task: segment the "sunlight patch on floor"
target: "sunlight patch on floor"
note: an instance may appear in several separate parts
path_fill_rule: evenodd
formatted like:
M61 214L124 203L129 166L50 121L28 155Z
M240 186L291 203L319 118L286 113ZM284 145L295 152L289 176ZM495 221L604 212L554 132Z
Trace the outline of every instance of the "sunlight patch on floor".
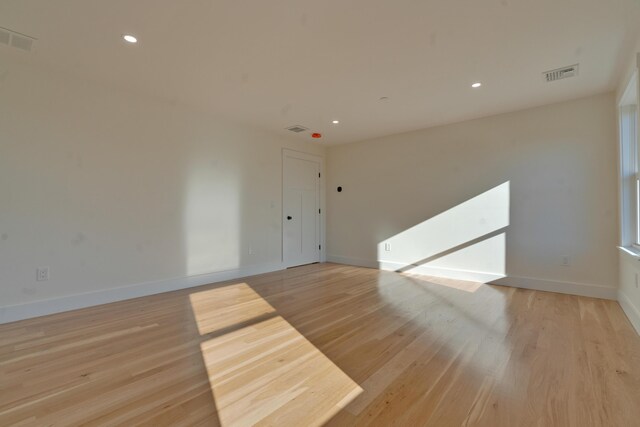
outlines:
M246 283L237 283L190 294L189 297L192 309L200 335L204 335L219 332L223 332L227 329L258 319L275 315L276 310Z
M208 376L219 419L222 426L247 425L262 423L269 425L322 425L363 392L362 388L346 374L289 323L266 301L244 282L201 292L191 295L194 316L203 340L200 344L202 357Z

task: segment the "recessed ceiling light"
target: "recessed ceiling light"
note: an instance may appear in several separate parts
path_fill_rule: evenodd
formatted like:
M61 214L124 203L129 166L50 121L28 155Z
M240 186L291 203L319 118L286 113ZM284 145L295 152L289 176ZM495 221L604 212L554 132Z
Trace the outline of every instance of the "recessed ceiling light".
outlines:
M135 36L128 34L126 34L122 36L123 38L126 42L134 44L137 43L138 40L137 39Z
M332 123L335 124L339 124L339 121L337 120L333 120Z
M478 82L474 83L470 86L473 88L478 88L482 86L482 83Z

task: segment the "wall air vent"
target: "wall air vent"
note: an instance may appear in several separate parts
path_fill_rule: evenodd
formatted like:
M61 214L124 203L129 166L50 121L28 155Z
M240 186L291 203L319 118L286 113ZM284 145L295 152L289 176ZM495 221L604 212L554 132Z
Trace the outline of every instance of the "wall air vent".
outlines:
M286 128L288 130L297 133L308 131L308 128L299 125L296 125Z
M543 77L546 82L551 82L567 78L574 77L578 75L579 68L579 64L575 64L573 65L553 70L547 71L543 73Z
M0 43L25 51L30 52L32 49L33 43L36 39L32 37L1 27L0 28Z

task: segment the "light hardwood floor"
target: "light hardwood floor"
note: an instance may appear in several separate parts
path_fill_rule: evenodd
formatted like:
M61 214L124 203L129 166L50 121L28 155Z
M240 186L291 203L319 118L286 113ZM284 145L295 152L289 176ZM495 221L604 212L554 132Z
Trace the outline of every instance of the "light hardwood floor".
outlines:
M413 276L333 264L320 264L8 324L0 326L0 425L263 425L286 426L330 425L469 426L640 426L640 340L616 302L488 285Z

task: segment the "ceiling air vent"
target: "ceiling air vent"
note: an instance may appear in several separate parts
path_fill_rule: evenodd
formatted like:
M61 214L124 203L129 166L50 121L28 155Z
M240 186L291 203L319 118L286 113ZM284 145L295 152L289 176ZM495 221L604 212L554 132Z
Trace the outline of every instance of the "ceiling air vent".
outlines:
M573 65L553 70L547 71L543 73L543 77L546 82L550 82L567 78L574 77L578 75L579 68L579 64L575 64Z
M293 125L295 126L288 127L287 130L297 133L299 133L307 131L309 129L299 125Z
M33 46L33 43L36 39L32 37L4 28L0 27L0 43L19 49L30 52Z

